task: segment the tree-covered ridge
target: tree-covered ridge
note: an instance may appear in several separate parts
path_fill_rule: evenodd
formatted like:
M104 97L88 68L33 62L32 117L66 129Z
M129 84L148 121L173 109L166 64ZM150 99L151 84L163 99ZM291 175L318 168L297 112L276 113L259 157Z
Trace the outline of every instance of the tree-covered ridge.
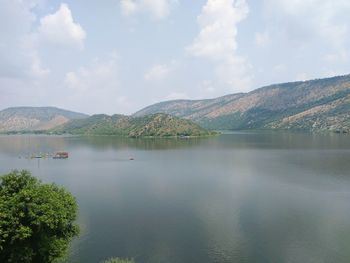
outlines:
M134 116L141 116L158 112L165 113L184 118L189 119L199 124L203 127L213 129L299 129L316 131L327 130L350 132L350 75L330 78L271 85L246 93L233 94L213 99L205 100L180 100L163 102L152 105L134 114Z
M61 133L81 135L114 135L138 138L136 137L170 137L193 136L207 136L214 133L210 132L189 120L181 119L177 117L159 113L160 114L154 114L141 117L133 117L121 115L115 115L111 116L105 115L94 115L85 119L73 120L64 125L59 128L54 130L55 133Z

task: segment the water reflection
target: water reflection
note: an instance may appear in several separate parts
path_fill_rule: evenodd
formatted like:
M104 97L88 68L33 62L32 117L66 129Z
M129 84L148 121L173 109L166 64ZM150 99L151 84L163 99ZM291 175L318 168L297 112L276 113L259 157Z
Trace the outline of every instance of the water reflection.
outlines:
M157 150L178 149L191 147L199 145L202 141L208 140L208 138L183 138L185 139L177 138L147 138L143 139L139 138L134 138L112 137L82 137L79 143L91 146L98 149L104 149L108 148L119 149L132 148L146 150Z
M63 149L85 147L89 147L96 150L115 149L115 150L132 148L146 150L157 150L178 149L192 147L196 146L209 139L209 137L201 138L153 138L139 139L141 138L133 138L98 136L84 136L80 137L76 136L54 136L32 135L25 135L21 136L15 135L9 136L0 136L0 150L4 153L17 154L31 152L37 152L58 151Z
M223 133L219 136L198 138L146 138L148 139L104 136L56 136L34 135L26 135L20 136L16 135L6 136L0 136L0 151L7 153L11 153L16 154L20 152L52 151L70 148L84 147L87 146L94 149L123 149L130 148L146 150L163 150L189 148L201 145L206 147L224 149L226 148L231 149L282 149L323 150L321 149L329 150L334 149L338 151L343 148L348 154L350 147L350 141L347 135L331 134L315 134L265 131L257 133L247 132L242 132L230 134Z
M102 137L76 137L20 136L0 137L0 172L4 173L13 168L26 168L45 181L54 182L66 186L77 197L80 208L79 222L83 229L81 237L74 242L69 262L95 262L112 256L133 257L139 262L341 262L350 262L350 173L350 140L345 136L281 133L244 133L240 132L211 138L178 140L133 139ZM65 161L41 160L38 167L36 160L19 159L17 155L28 152L50 151L67 150L72 155ZM129 161L130 156L135 157L135 161Z

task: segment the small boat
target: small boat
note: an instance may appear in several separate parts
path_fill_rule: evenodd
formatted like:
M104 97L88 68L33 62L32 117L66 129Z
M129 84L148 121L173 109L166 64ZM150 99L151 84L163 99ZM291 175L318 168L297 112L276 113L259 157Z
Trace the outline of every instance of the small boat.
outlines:
M53 159L67 159L69 156L68 152L56 152L53 157Z
M39 159L43 158L42 155L38 154L40 155L36 154L32 154L30 157L30 159Z

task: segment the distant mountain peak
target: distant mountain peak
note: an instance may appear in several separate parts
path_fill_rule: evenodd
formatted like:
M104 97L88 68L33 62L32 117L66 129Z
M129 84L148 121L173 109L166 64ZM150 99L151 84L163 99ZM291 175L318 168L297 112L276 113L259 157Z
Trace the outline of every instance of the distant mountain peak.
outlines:
M17 131L31 131L51 129L58 126L63 124L73 119L78 119L87 118L88 115L71 111L66 110L54 107L37 107L24 106L20 107L11 107L0 111L0 132Z

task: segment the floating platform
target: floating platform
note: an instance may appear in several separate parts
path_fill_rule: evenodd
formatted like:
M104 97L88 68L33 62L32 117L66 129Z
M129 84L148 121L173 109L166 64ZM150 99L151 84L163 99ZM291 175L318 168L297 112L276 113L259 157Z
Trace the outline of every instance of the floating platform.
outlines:
M53 159L67 159L69 156L68 152L56 152L53 157Z

